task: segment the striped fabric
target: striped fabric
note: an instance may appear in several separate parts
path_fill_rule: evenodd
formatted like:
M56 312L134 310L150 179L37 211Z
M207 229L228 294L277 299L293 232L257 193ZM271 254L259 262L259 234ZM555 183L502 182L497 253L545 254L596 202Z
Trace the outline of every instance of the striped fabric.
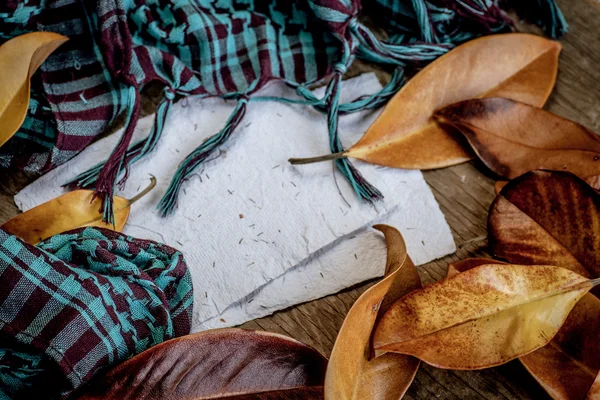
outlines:
M344 150L337 132L337 114L381 105L403 85L404 68L417 68L441 55L457 44L483 34L509 30L511 25L501 8L512 9L542 26L550 36L557 37L565 31L567 25L553 0L365 0L363 10L359 0L5 0L0 4L0 41L31 31L54 31L70 37L70 41L61 47L43 64L32 85L33 96L26 121L18 134L0 150L0 166L13 166L35 172L45 172L73 157L107 129L119 115L126 114L126 128L122 138L107 162L81 174L69 186L92 188L105 197L105 215L109 221L113 211L109 200L117 183L124 185L129 167L153 149L159 139L169 107L177 96L218 96L238 100L238 105L225 127L184 159L159 207L165 216L175 208L180 187L209 155L228 140L243 117L247 102L255 99L251 95L270 80L282 80L297 89L299 98L294 100L314 107L328 114L331 152ZM396 67L393 80L379 93L346 105L339 103L339 86L343 75L355 56ZM151 81L165 86L165 98L157 110L155 127L146 140L131 144L131 137L140 112L140 90ZM368 200L378 200L382 195L366 182L348 160L336 160L339 170L350 181L358 196ZM366 14L388 33L389 41L380 41L357 19ZM314 99L307 89L314 84L327 84L324 98Z
M65 396L88 381L99 369L114 365L163 341L189 333L193 306L192 281L181 253L167 246L144 240L138 240L109 230L86 228L55 236L34 247L0 230L0 399L45 399Z

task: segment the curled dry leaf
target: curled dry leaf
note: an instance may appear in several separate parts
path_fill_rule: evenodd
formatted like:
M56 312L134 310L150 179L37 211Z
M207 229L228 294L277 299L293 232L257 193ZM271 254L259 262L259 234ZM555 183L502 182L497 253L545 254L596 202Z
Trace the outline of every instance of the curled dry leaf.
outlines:
M487 36L467 42L434 61L416 75L391 99L382 113L357 143L344 153L311 159L289 161L296 163L343 157L353 157L372 163L396 168L417 169L428 169L446 167L464 162L472 158L472 152L457 141L458 136L443 129L432 117L435 110L462 100L487 97L504 97L541 107L546 101L555 83L561 46L558 42L523 33L513 33Z
M223 399L295 399L299 400L323 398L323 383L327 361L315 350L293 339L276 334L240 329L219 329L185 336L162 343L145 351L108 371L105 375L97 376L79 395L79 399L125 400L150 399L172 400Z
M413 357L399 354L387 354L370 361L371 353L371 334L378 316L387 310L392 302L412 291L421 287L421 282L413 263L407 254L405 243L400 233L396 229L386 225L378 225L374 227L384 233L388 250L385 278L367 291L357 300L347 315L335 343L327 370L325 385L325 395L329 400L398 399L402 397L412 382L419 366L419 360Z
M509 182L492 203L488 219L489 244L493 254L512 263L523 264L554 265L569 269L588 278L600 277L600 194L593 189L584 181L572 174L564 172L534 171L525 174Z
M600 370L600 309L600 300L593 295L588 293L577 303L556 335L549 344L533 352L520 357L520 361L545 390L556 400L584 400L589 390L592 394L591 387ZM448 273L448 277L467 271L480 265L493 263L506 264L499 261L480 258L473 258L450 264Z
M2 89L0 97L0 147L17 132L23 122L27 112L30 93L30 78L48 56L69 38L50 32L34 32L15 37L0 46L0 85Z
M485 264L411 293L394 303L378 324L374 337L374 346L376 353L395 352L412 355L436 367L452 369L479 369L500 365L546 345L558 331L579 299L600 281L587 279L571 271L559 267Z
M1 229L20 238L30 244L34 245L54 235L70 230L82 227L92 226L110 229L117 231L122 231L128 219L131 205L151 191L156 186L156 180L152 175L150 185L131 199L125 199L114 195L115 225L104 223L102 217L102 202L101 198L95 198L92 190L77 190L67 193L16 216L0 226Z
M583 178L592 178L600 174L600 137L581 125L536 107L504 98L485 98L468 100L456 103L437 111L434 116L437 120L450 125L462 133L485 165L500 176L512 179L532 170L541 169L569 171Z

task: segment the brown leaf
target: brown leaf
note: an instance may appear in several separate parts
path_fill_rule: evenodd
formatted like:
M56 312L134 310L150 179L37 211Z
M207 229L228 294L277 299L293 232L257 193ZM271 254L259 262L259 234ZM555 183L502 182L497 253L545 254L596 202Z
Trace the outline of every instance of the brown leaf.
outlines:
M419 360L413 357L397 354L388 354L369 361L371 355L370 350L371 334L378 316L387 310L393 301L412 291L421 287L420 279L412 261L407 255L405 243L400 233L394 228L384 225L378 225L374 227L384 233L388 250L386 276L383 280L368 290L357 300L347 315L335 343L327 370L325 385L325 395L329 400L346 399L351 400L374 399L398 399L402 397L412 382L419 366Z
M168 341L151 348L115 367L103 376L96 377L80 394L80 399L126 400L149 399L173 400L220 399L322 399L322 388L327 362L317 351L288 337L270 333L239 329L218 329L186 336Z
M576 304L557 334L548 345L521 357L520 360L531 374L552 397L557 400L569 400L584 399L600 370L600 309L600 300L593 295L588 293ZM480 258L471 258L449 265L448 277L467 271L480 265L491 263L499 263L506 264L498 261Z
M488 223L489 244L493 254L512 263L523 264L554 265L567 268L589 278L600 276L600 194L575 175L564 172L533 171L513 180L506 185L491 205Z
M453 135L446 132L431 118L434 111L447 105L466 99L489 97L504 97L541 107L547 99L555 83L561 46L558 42L527 34L514 33L486 36L463 44L430 64L409 81L390 101L382 113L367 131L361 140L346 152L344 156L357 158L371 163L398 168L421 169L439 168L461 163L471 158L473 153L458 143Z
M566 269L550 266L533 266L486 264L413 292L394 303L378 324L374 337L374 347L377 354L391 351L415 356L436 367L452 369L481 369L501 364L545 346L559 330L573 307L581 297L600 281L587 279Z
M487 167L502 177L512 179L532 170L543 169L569 171L583 178L592 178L600 174L600 137L583 126L536 107L504 98L488 98L467 100L450 105L436 112L435 118L452 126L462 132L479 157Z
M0 46L0 85L2 89L0 96L0 147L15 134L25 119L29 102L30 90L30 78L48 56L69 38L50 32L34 32L15 37Z
M151 184L132 199L125 199L114 195L114 215L115 221L114 225L103 222L102 217L102 199L95 197L92 190L77 190L67 193L20 214L3 224L0 228L8 233L16 236L28 243L34 245L52 236L75 228L92 226L121 231L127 222L131 205L141 198L154 188L157 180L151 176Z

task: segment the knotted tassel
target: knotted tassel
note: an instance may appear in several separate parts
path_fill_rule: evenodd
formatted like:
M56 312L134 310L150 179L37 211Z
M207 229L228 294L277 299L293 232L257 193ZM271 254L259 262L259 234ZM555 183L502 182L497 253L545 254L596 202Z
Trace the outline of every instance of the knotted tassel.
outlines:
M335 65L335 73L328 87L329 96L328 109L328 126L330 142L330 149L333 154L344 152L344 148L339 138L338 131L338 125L340 106L339 100L340 96L340 88L343 75L347 67L342 62ZM345 159L336 159L335 163L339 170L348 180L358 197L364 200L371 202L381 200L383 196L380 191L368 182L352 164L349 160Z
M429 43L437 43L438 39L430 18L429 11L425 0L412 0L413 7L416 14L417 19L419 27L421 32L422 40Z
M138 88L132 85L128 88L127 99L127 114L124 133L110 156L104 165L99 171L94 196L102 196L103 200L102 212L104 221L110 224L114 224L113 197L117 179L122 167L125 156L133 135L136 124L140 114L140 105ZM72 182L65 185L73 189L81 188L80 183L83 184L86 182L79 182L77 179Z
M160 201L157 207L162 217L166 217L172 213L176 207L181 186L186 181L193 175L195 169L204 161L205 161L212 152L226 142L245 115L248 99L246 96L240 98L234 110L221 131L207 139L180 164L165 194Z
M117 176L122 176L117 185L122 188L128 177L129 168L136 162L154 150L162 134L163 128L175 95L171 90L165 90L165 97L158 106L155 115L154 125L146 138L131 146L127 152L121 165ZM84 172L65 184L64 186L72 188L93 188L99 178L99 176L107 161L104 161Z
M410 65L415 67L415 63L422 63L431 61L444 54L454 46L450 44L441 44L409 43L400 45L383 42L376 38L374 34L367 28L353 19L350 25L350 29L354 36L358 39L360 46L358 50L358 56L369 61L402 66Z

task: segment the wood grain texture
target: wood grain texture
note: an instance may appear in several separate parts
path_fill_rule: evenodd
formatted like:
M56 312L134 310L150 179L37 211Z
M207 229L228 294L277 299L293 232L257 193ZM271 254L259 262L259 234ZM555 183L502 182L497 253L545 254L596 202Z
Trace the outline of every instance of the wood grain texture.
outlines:
M600 0L557 0L572 28L561 42L563 46L556 88L547 105L546 109L582 124L595 131L600 131L600 32ZM494 181L479 163L475 162L440 170L428 171L424 174L450 226L459 249L456 253L419 267L418 271L424 285L445 277L448 264L469 257L488 257L486 234L486 220L489 206L494 198ZM513 400L550 399L517 360L498 367L480 371L454 371L440 370L423 364L404 398L410 400L428 400L432 398L454 400L473 399ZM285 334L312 346L325 355L329 355L344 317L358 296L371 286L371 282L322 299L303 304L277 313L271 316L246 323L243 327ZM36 177L30 175L4 170L0 173L0 224L18 213L12 199L14 194ZM383 82L389 77L389 70L356 63L349 72L353 75L373 70Z

